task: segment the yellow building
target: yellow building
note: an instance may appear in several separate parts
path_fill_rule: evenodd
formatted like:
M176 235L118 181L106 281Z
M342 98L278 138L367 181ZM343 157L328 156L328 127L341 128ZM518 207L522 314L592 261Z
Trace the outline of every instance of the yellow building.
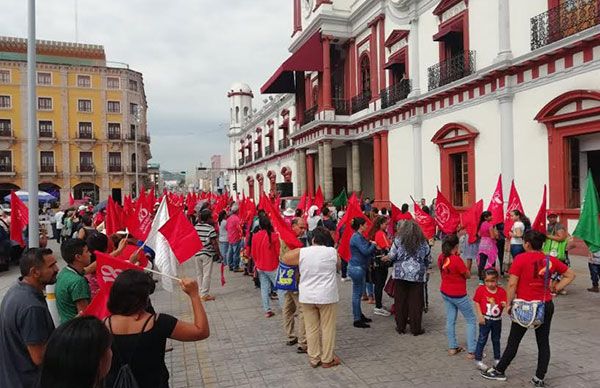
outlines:
M76 200L87 196L95 200L104 199L111 194L115 200L135 192L135 165L137 160L140 185L148 186L147 162L151 157L146 118L147 105L142 74L129 69L127 65L108 66L103 46L50 41L37 41L37 117L39 164L32 171L27 164L27 86L26 39L0 37L0 201L14 189L26 190L28 173L39 173L40 189L59 197L62 204L68 203L70 192Z

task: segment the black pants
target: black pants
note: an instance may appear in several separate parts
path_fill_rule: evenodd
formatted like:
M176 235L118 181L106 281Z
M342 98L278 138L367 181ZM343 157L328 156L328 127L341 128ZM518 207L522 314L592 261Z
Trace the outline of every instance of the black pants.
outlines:
M404 332L409 318L410 318L410 325L411 333L416 334L420 334L422 327L422 322L424 291L423 292L424 283L418 282L412 282L395 279L394 302L396 326L398 331Z
M488 256L482 253L479 253L478 270L478 274L479 280L483 281L485 277L485 268L487 264L488 258Z
M378 308L382 308L382 296L384 287L387 280L388 274L388 267L374 267L372 270L372 278L374 285L375 307Z
M341 277L343 278L347 278L347 274L348 262L342 259L341 262Z
M504 276L503 260L504 262L504 251L505 239L499 239L496 244L498 252L498 258L500 269L500 274Z
M538 350L538 359L536 373L536 377L543 380L547 372L550 359L550 348L549 337L552 317L554 312L554 303L551 301L545 303L545 310L544 323L535 330L536 339ZM504 373L516 355L521 341L528 329L525 328L513 322L511 328L506 347L499 363L496 368L499 372Z

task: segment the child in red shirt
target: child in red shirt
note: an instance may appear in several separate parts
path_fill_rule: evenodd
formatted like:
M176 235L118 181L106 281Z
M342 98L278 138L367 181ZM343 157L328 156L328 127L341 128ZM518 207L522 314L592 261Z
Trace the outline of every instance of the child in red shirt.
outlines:
M484 284L478 287L473 298L475 304L475 308L479 323L479 335L475 355L475 361L478 368L485 371L489 367L482 362L483 351L487 342L488 336L491 332L491 337L494 355L494 366L498 364L501 354L500 341L502 326L501 316L503 310L507 304L507 295L505 290L497 285L498 277L498 272L494 269L489 269L484 272Z

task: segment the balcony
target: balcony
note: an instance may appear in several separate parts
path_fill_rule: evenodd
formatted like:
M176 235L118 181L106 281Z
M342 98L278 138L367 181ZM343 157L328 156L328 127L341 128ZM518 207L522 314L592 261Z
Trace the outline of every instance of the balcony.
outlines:
M14 176L17 174L16 173L12 164L0 164L0 176Z
M450 58L428 68L428 89L431 90L435 89L473 74L476 70L475 51L464 51L463 53Z
M334 98L333 101L335 113L337 115L350 115L351 113L351 103L349 100L339 99Z
M596 25L600 24L600 3L594 0L567 0L560 5L530 19L531 29L531 50L535 50L542 47L587 29Z
M290 145L290 140L288 138L284 138L284 139L279 140L279 150L282 150L288 148Z
M352 98L351 103L351 109L352 113L356 113L365 109L368 108L369 104L371 100L371 90L367 90Z
M122 166L119 164L108 165L108 172L111 173L122 173L123 171Z
M244 161L245 161L243 157L238 160L238 164L239 166L243 166L244 165Z
M245 158L245 163L251 163L252 161L252 157L251 155L247 155Z
M54 137L53 131L44 130L40 130L38 133L39 140L42 141L52 140L56 140Z
M94 175L95 173L95 169L93 164L82 164L78 166L77 167L77 173L81 175Z
M77 139L80 140L94 140L92 132L84 131L80 131L79 130Z
M272 144L270 145L265 147L265 152L264 150L265 156L268 156L274 153L274 148Z
M109 131L108 134L108 139L111 140L121 140L121 133L116 131Z
M411 90L411 85L410 80L401 80L395 84L388 87L388 88L381 90L380 94L381 98L381 105L382 109L384 109L394 105L398 102L407 98Z
M254 159L257 160L261 158L262 158L262 151L259 150L254 152Z
M41 164L40 167L40 174L51 175L56 173L56 170L54 165L52 164Z
M305 125L315 120L315 118L318 108L319 107L315 105L304 112L304 118L303 125ZM280 147L281 150L281 145ZM281 140L280 143L281 144Z
M12 138L12 132L10 128L4 128L0 129L0 137Z

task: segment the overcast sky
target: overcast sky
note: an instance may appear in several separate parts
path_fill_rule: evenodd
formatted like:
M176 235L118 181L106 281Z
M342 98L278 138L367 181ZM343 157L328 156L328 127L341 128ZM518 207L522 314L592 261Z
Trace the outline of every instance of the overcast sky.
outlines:
M229 107L226 94L232 82L241 81L250 85L255 95L255 107L262 100L258 90L286 57L292 26L291 0L37 0L37 39L75 41L75 1L78 3L78 39L80 43L100 44L104 46L108 60L128 63L132 69L143 73L148 103L148 119L151 138L152 161L160 163L162 168L173 171L185 170L201 162L208 163L212 154L228 154L227 138ZM0 15L0 35L26 38L27 32L27 0L0 0L3 6Z

